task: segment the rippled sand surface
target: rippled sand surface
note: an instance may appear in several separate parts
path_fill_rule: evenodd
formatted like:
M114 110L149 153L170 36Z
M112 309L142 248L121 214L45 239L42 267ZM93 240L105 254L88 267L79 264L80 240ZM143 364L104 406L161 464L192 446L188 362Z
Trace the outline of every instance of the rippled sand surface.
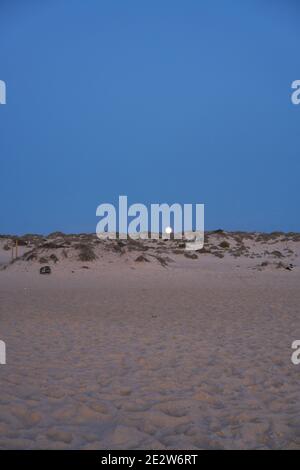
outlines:
M165 267L150 263L121 264L117 262L89 269L55 268L50 276L40 276L37 269L21 270L17 267L0 272L0 338L7 343L7 364L0 367L0 449L183 449L300 448L300 367L291 364L292 342L300 337L300 269L296 266L293 271L273 269L261 271L249 269L240 262L206 258L205 261L185 259Z

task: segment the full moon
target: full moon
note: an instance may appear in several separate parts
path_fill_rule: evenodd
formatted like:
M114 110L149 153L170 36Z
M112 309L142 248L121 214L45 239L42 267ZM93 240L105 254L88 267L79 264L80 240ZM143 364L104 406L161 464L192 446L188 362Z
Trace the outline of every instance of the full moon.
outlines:
M165 228L165 232L168 234L171 234L172 232L172 228L168 226L168 227Z

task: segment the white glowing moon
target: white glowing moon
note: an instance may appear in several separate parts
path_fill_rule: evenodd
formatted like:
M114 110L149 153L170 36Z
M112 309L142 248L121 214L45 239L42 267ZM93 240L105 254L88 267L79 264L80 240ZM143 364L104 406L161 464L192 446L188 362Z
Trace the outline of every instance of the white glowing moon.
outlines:
M172 232L172 228L168 226L168 227L165 228L165 232L168 234L171 234Z

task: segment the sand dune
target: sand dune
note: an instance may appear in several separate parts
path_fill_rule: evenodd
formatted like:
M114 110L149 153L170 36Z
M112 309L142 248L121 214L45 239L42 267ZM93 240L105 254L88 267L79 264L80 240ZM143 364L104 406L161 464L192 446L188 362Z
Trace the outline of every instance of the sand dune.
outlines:
M29 239L20 249L20 258L10 264L9 238L0 239L0 260L5 268L0 271L0 337L7 345L7 365L0 367L0 449L185 449L300 448L299 366L291 364L291 343L300 337L299 307L300 299L299 235L295 234L227 234L222 232L208 234L204 249L201 253L187 254L179 241L131 242L98 241L92 236L72 237L56 235L42 239ZM51 275L39 275L39 268L46 264L51 266ZM96 256L92 262L86 260L92 253Z

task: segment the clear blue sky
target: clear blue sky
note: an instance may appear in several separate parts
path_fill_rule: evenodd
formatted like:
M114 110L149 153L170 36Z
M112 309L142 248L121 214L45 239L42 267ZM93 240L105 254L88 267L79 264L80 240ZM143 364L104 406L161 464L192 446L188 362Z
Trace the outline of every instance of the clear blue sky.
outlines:
M298 0L154 0L150 1L82 0L0 0L0 78L7 83L7 104L0 107L0 233L50 232L56 230L69 232L94 231L96 224L95 208L102 202L116 202L119 194L127 194L131 203L138 202L148 204L157 202L206 203L206 229L223 228L229 230L300 231L299 211L300 201L299 188L300 108L291 104L291 82L300 78L300 6Z

